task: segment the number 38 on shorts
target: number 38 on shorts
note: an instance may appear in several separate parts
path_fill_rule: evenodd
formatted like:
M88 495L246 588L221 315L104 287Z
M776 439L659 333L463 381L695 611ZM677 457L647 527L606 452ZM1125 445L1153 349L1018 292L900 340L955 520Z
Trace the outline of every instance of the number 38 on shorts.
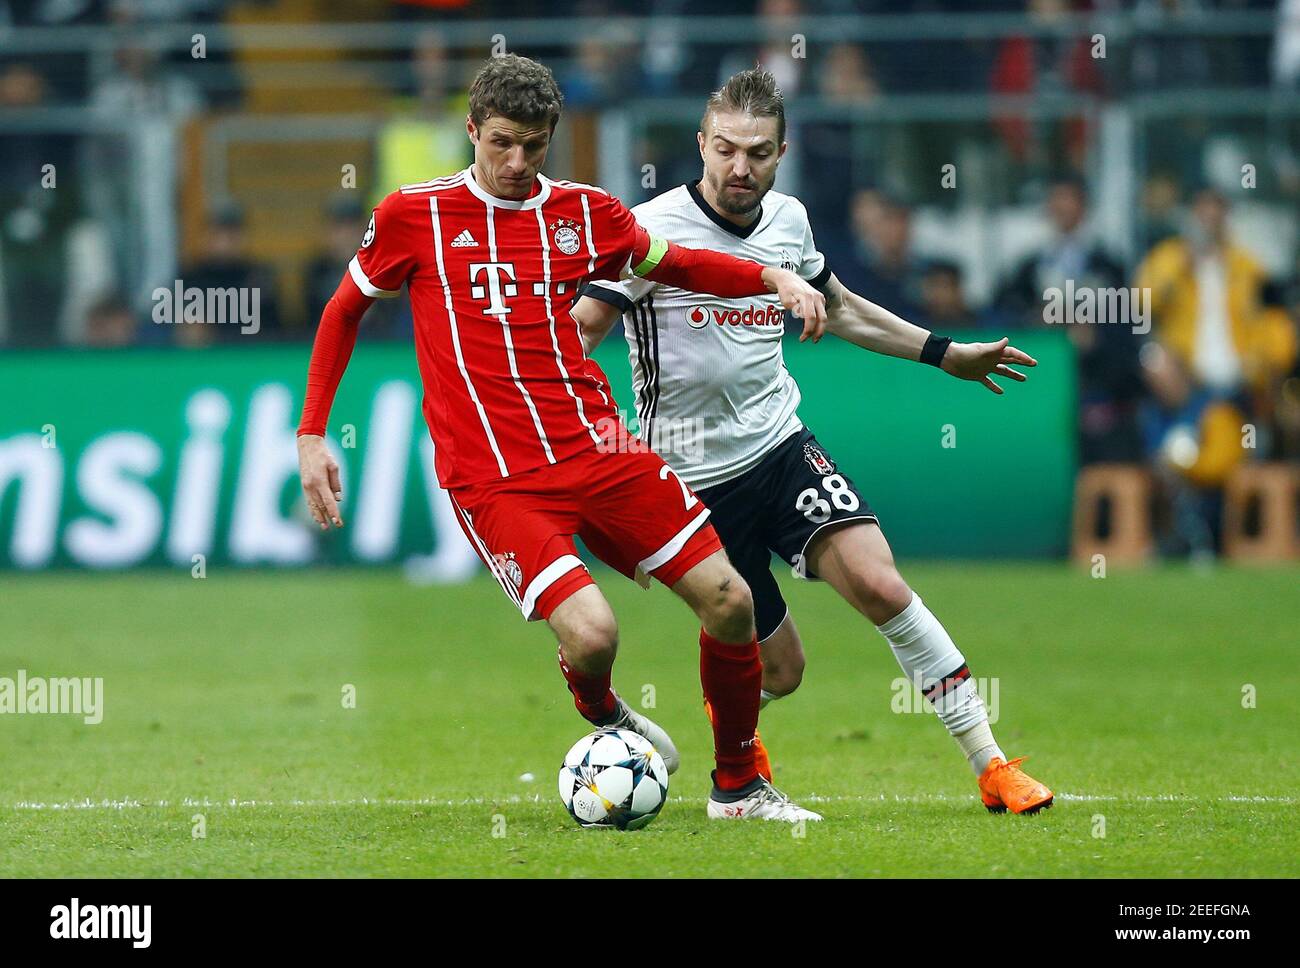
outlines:
M821 479L819 487L807 487L799 493L795 506L813 524L822 524L831 520L835 509L850 512L858 511L862 504L861 499L843 475L835 473Z
M698 496L712 509L712 520L734 564L756 591L756 601L763 597L772 604L770 622L780 624L786 609L769 571L772 552L792 566L799 577L813 579L817 577L806 561L810 546L820 531L853 521L877 521L876 516L851 479L840 471L835 462L807 428L801 428L781 442L755 467L733 479L700 491Z
M765 526L769 547L808 578L803 560L814 537L822 530L853 520L877 521L876 516L851 479L842 472L831 457L809 430L805 429L778 448L769 467L764 469L765 481L755 481L756 486L769 494L769 506L778 509Z

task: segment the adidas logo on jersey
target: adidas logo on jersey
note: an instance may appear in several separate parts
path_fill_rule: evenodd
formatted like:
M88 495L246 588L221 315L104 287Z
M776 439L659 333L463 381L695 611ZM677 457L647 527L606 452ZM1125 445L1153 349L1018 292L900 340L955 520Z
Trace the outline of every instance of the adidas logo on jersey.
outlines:
M475 247L479 244L468 229L463 229L455 238L451 243L451 247Z

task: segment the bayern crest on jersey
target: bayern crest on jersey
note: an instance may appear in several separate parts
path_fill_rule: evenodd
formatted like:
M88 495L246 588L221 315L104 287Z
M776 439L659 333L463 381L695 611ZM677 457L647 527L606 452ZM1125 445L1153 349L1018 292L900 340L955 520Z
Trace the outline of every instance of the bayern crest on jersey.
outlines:
M515 557L515 552L493 554L494 560L502 572L517 588L522 584L523 578L522 570Z
M570 219L561 218L553 222L550 226L556 248L565 255L573 255L578 251L581 245L581 239L578 231L581 227L580 223Z
M829 458L822 450L811 443L805 443L803 450L805 460L813 471L822 476L831 475L835 470L833 462Z

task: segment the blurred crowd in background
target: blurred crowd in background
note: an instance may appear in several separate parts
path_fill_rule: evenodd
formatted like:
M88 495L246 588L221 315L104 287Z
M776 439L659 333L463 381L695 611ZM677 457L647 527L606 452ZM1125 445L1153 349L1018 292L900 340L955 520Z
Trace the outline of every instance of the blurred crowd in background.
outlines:
M1300 0L647 0L630 21L619 4L597 0L411 0L0 0L0 346L13 348L242 343L239 327L157 325L149 310L154 287L255 288L261 293L258 341L309 340L378 199L394 187L461 168L472 158L463 128L468 80L496 41L460 42L457 25L500 22L505 43L553 66L566 97L565 130L548 166L551 174L604 183L631 204L700 175L693 136L703 98L733 71L758 63L773 71L788 99L791 149L778 184L807 203L820 247L845 285L919 324L950 335L1049 329L1043 293L1052 287L1137 288L1150 293L1150 333L1134 325L1064 325L1077 350L1080 462L1142 461L1178 445L1178 427L1195 428L1195 456L1176 455L1187 480L1212 492L1240 456L1240 425L1260 427L1260 455L1300 461L1300 377L1296 353L1300 298L1300 111L1263 111L1247 103L1300 101ZM284 50L232 41L221 30L253 25L290 32L300 22L396 24L400 43L349 47L345 38ZM859 15L906 19L910 32L791 45L809 18ZM364 323L369 338L409 338L412 320L404 298L376 304ZM707 16L758 25L743 41L688 26ZM1214 546L1213 525L1172 530L1183 550ZM554 28L521 44L506 18L545 18ZM988 29L942 31L945 17L987 16ZM1112 47L1097 54L1097 27L1058 28L1094 16ZM997 100L1018 97L1060 110L1009 108ZM1116 185L1127 186L1119 211L1101 212ZM640 104L664 106L638 122ZM1115 113L1142 100L1146 114ZM1186 109L1204 91L1204 112ZM569 27L600 21L598 32Z

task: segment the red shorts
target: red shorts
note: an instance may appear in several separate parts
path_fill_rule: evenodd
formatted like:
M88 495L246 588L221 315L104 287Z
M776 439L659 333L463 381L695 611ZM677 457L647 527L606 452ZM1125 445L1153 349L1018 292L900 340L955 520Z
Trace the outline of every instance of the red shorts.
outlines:
M472 485L449 492L459 520L472 545L526 619L548 618L554 608L578 589L593 582L575 547L574 536L580 537L594 555L630 578L639 571L671 587L692 567L723 547L708 520L709 510L656 453L649 451L603 451L593 448L572 457L504 479Z

